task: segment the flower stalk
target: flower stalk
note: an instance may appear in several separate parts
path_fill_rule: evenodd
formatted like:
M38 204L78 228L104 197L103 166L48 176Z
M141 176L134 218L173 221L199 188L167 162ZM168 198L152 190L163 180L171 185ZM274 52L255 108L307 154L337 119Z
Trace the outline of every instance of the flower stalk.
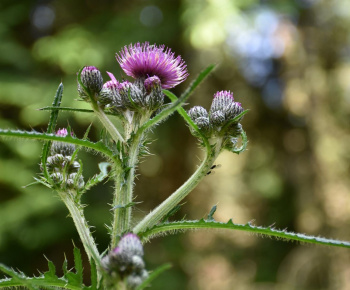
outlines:
M69 211L70 215L72 218L75 226L78 232L83 245L89 259L95 259L100 256L97 247L90 231L89 226L85 218L81 205L76 203L73 199L74 192L68 192L58 191L59 196L66 206ZM99 260L95 260L95 264L99 264Z
M128 157L125 163L124 168L119 166L116 170L117 178L116 176L114 199L113 208L114 212L111 236L111 248L117 247L116 246L120 236L124 233L129 231L131 222L132 212L133 190L134 185L135 173L138 161L139 151L141 145L143 134L136 134L131 140L131 145L125 149L129 150L126 153Z
M156 224L188 195L199 183L207 174L221 151L222 139L217 139L215 146L213 151L207 151L205 158L197 169L187 181L171 195L152 211L140 222L133 228L133 232L136 234L140 233L153 226Z

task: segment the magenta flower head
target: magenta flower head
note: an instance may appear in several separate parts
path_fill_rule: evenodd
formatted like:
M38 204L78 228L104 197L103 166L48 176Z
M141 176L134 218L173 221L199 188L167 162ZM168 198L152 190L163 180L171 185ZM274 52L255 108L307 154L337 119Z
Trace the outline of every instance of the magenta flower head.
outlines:
M172 88L184 81L188 77L187 67L183 59L179 56L175 57L175 53L171 52L171 49L161 45L159 47L155 45L151 45L147 42L141 44L137 43L134 45L125 46L116 57L119 64L126 74L136 79L140 79L144 80L148 77L156 76L160 79L162 88L167 89Z

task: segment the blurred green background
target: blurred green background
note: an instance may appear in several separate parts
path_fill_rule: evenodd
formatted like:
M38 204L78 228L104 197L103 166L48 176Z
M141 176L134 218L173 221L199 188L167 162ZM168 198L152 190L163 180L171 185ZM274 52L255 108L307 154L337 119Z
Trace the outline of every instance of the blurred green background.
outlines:
M282 1L232 0L100 1L86 0L26 1L0 0L0 128L47 130L48 113L36 110L51 104L58 84L63 81L65 88L62 106L88 108L87 104L76 101L76 72L84 65L98 66L107 80L106 70L112 72L119 78L124 77L113 55L126 44L145 41L169 46L186 61L190 75L189 80L172 90L179 95L201 69L214 62L218 65L216 70L191 98L187 107L199 105L209 108L213 94L219 90L232 90L237 101L250 111L241 122L249 137L248 150L239 156L228 153L221 154L217 163L223 165L204 180L188 198L175 219L186 217L194 219L205 217L214 203L218 205L216 220L244 223L255 219L255 224L267 226L274 223L277 228L346 240L350 240L350 17L350 2L346 0L298 0ZM160 237L145 245L147 267L150 271L165 262L172 262L173 268L153 283L151 289L228 289L350 289L350 251L345 249L301 245L233 231L193 231L173 236ZM67 217L67 211L52 191L37 185L23 189L39 171L40 143L0 139L0 262L32 275L47 269L46 256L60 268L65 254L72 264L72 242L81 247L71 219ZM134 218L140 219L184 182L195 169L201 152L181 118L175 115L155 130L151 150L153 154L140 165L136 189L137 201L144 201L135 209ZM106 183L87 193L83 201L87 204L86 215L95 229L94 233L101 252L108 244L108 235L104 225L111 220L110 208L112 184ZM76 135L82 137L89 124L93 123L90 139L97 140L101 126L92 115L61 113L59 121L59 128L71 125ZM104 160L99 156L82 151L80 157L84 163L85 178L97 173L97 162Z

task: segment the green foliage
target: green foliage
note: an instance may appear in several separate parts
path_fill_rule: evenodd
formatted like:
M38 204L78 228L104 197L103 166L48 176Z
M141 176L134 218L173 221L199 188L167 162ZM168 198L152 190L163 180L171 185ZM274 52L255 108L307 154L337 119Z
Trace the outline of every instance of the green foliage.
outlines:
M180 230L180 231L192 229L224 229L237 230L249 232L262 235L274 237L285 240L292 240L304 243L318 244L323 245L347 248L350 248L350 242L324 238L323 237L309 236L304 234L289 232L285 230L278 230L272 227L268 227L256 226L249 222L246 224L235 224L231 219L226 223L216 221L212 219L212 215L209 214L208 219L194 220L190 221L188 220L172 222L162 223L154 226L144 231L139 233L139 235L144 241L160 234L169 233L175 233ZM212 214L213 209L211 211Z
M95 111L87 109L83 109L67 107L60 107L48 106L46 107L41 108L38 110L45 111L65 111L70 112L87 113L92 113Z
M46 179L50 179L49 174L47 171L46 165L47 157L48 157L52 141L48 141L46 142L45 142L42 150L42 154L41 161L43 169L43 173ZM47 132L49 134L54 132L57 122L58 115L59 111L58 110L55 110L51 111L50 116ZM61 105L62 98L63 94L63 85L61 82L56 92L52 106L52 107L57 108Z
M88 180L84 187L84 188L81 192L81 193L85 192L90 189L94 186L101 182L108 177L109 177L110 172L109 169L111 166L111 164L107 162L102 162L98 165L101 173L97 174Z
M97 272L95 264L92 261L91 268L91 286L85 286L83 283L83 268L80 250L74 246L74 263L75 272L67 269L67 261L65 258L63 265L63 276L59 278L56 274L56 268L52 261L48 260L48 271L43 273L36 277L27 277L23 272L14 270L9 268L4 265L0 264L0 270L12 278L5 278L0 280L0 288L7 287L17 287L24 286L31 290L38 289L69 289L73 290L84 289L98 289L97 284Z
M88 148L104 154L110 157L113 157L113 153L100 141L95 143L87 140L84 140L73 137L69 134L65 137L56 136L55 134L41 133L33 131L32 132L17 130L8 130L0 129L0 136L7 137L12 137L31 140L32 139L46 141L57 141L69 143Z

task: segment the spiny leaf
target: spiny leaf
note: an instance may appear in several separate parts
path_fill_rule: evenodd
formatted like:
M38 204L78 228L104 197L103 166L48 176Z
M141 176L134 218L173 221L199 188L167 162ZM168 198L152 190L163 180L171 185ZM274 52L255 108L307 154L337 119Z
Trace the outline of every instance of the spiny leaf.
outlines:
M49 188L52 188L52 185L46 182L46 179L43 177L39 178L35 178L34 176L34 178L36 181L29 184L25 186L22 187L25 188L26 188L33 185L40 184L41 184Z
M313 236L309 236L304 234L298 233L288 232L285 230L279 230L269 227L256 226L251 223L243 224L234 224L231 219L226 223L201 219L201 220L186 221L170 222L156 225L149 229L145 231L138 234L142 240L146 240L151 238L153 236L168 232L169 233L173 233L178 230L197 229L224 229L239 230L269 236L275 237L287 240L293 240L305 243L309 243L339 247L350 248L350 242Z
M46 141L44 145L42 151L41 161L43 169L43 173L46 178L46 179L50 180L50 177L46 167L46 163L52 141ZM59 111L57 110L53 110L55 111L51 111L50 116L47 132L47 133L51 134L50 133L54 132L56 125ZM52 106L56 108L60 106L62 98L63 92L63 85L61 82L56 92Z
M46 107L41 108L38 110L47 111L53 111L51 112L58 111L68 111L75 112L90 113L94 113L94 111L92 110L86 109L82 109L67 107L60 107L48 106Z
M0 264L0 270L11 277L13 277L11 279L7 278L0 280L0 287L19 286L26 286L29 290L40 289L32 285L31 281L28 281L24 274L21 272L17 272L13 270L2 264Z
M74 246L74 251L73 249L74 255L74 259L76 274L79 280L79 283L82 284L83 274L83 268L81 256L80 250Z
M89 288L93 290L97 289L98 281L97 274L97 270L96 265L93 258L92 260L91 258L90 262L91 268L91 286Z
M157 277L162 273L167 270L171 268L171 264L165 264L159 267L155 270L151 272L148 278L140 285L136 288L136 290L140 290L144 289L149 286L150 283Z
M47 141L57 141L74 144L80 146L88 148L93 149L106 155L113 158L113 152L108 148L101 142L96 143L86 140L79 139L75 137L68 135L66 137L56 136L55 134L41 133L34 131L30 132L26 131L14 130L8 130L0 129L0 136L8 137L12 137L26 139L31 139Z
M83 193L90 189L92 187L96 185L101 182L108 177L110 173L108 169L109 168L111 167L111 164L107 162L102 162L98 165L101 173L97 174L90 179L89 179L81 193Z
M49 281L50 280L58 278L56 276L56 268L52 261L49 261L48 259L48 266L49 270L48 271L44 273L45 280Z
M83 139L84 140L88 140L88 135L91 129L92 125L92 124L91 122L84 134Z
M73 290L90 289L97 290L97 275L96 266L92 264L91 272L92 270L92 286L86 287L83 283L83 269L80 251L78 248L74 247L74 257L76 274L67 269L67 260L65 256L64 262L62 267L64 274L64 276L60 278L56 276L56 267L52 262L48 260L48 271L44 273L37 277L27 277L21 272L17 272L1 264L0 265L0 271L12 277L10 278L0 279L0 288L5 287L24 287L35 290L42 289L69 289Z
M161 223L163 223L167 222L170 217L174 215L175 215L175 213L179 211L181 208L183 204L180 204L176 205L172 210L171 209L169 213L165 215L161 221Z

